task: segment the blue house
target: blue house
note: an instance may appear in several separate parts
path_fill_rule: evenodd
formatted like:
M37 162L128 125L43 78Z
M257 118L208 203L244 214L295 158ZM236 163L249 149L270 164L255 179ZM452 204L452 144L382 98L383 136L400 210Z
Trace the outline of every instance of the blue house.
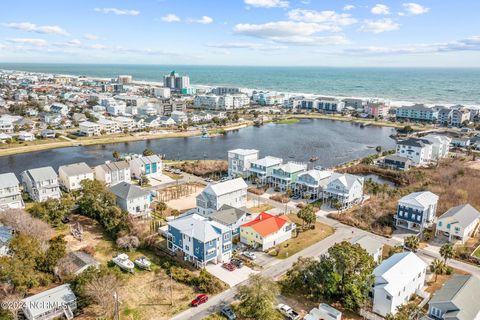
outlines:
M199 267L204 267L210 262L215 263L223 263L229 261L232 255L232 230L217 222L201 216L197 214L190 215L181 217L169 222L168 223L168 232L167 236L168 242L167 246L170 251L182 255L185 261L189 261Z
M420 231L431 225L436 215L437 204L439 197L431 192L427 191L415 192L401 198L398 203L396 217L395 216L396 226L415 231Z

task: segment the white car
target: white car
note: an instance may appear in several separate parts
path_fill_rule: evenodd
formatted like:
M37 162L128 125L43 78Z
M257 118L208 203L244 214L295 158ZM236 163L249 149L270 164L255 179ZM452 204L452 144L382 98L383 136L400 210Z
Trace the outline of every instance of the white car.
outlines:
M256 256L255 253L248 251L246 251L241 254L248 258L252 260L256 260Z
M285 304L278 304L277 306L277 310L279 310L287 319L292 320L296 320L300 319L300 315L289 306Z

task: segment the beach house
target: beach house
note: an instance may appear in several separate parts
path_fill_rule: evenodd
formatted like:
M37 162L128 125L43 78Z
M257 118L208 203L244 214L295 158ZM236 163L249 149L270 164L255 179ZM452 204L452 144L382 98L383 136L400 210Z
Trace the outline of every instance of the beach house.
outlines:
M228 180L224 182L214 184L210 184L196 197L197 213L204 215L208 215L219 210L222 206L227 205L237 208L245 207L247 200L247 190L248 186L242 178L235 178L237 179Z
M33 201L40 202L44 201L50 198L59 199L61 195L57 174L52 167L44 167L40 168L32 169L21 172L21 177L22 185L24 191L28 193L30 197Z
M101 127L99 124L89 121L84 121L80 123L79 124L79 134L85 136L93 136L100 135L101 131Z
M398 306L408 302L413 295L422 291L425 282L426 272L428 265L413 252L405 252L395 254L388 258L375 268L373 273L375 277L373 291L373 311L382 316L389 314L396 314Z
M350 240L350 243L354 244L358 244L361 247L366 250L369 255L371 255L376 263L380 263L382 259L383 251L383 247L384 247L383 243L368 235L361 235L355 237Z
M432 160L437 160L448 157L450 145L452 141L450 137L443 135L429 134L422 138L429 141L432 145L432 157L431 155Z
M314 201L322 198L322 194L328 183L333 173L333 171L313 169L300 174L299 173L297 181L293 184L293 188L294 194L312 201Z
M270 183L275 189L279 189L281 191L285 191L292 188L293 184L297 181L299 175L307 170L307 165L305 164L293 162L288 162L288 163L280 165L272 170L272 173L270 177Z
M252 161L258 160L259 151L254 149L236 149L228 151L228 175L232 177L238 177L247 178L248 176Z
M278 167L283 163L283 160L280 158L269 156L256 160L252 161L251 162L248 175L250 180L257 182L262 185L268 183L272 174L273 170Z
M410 167L412 163L411 160L405 157L394 154L395 155L389 155L385 156L381 165L382 166L386 168L396 170L403 171L407 171Z
M238 237L240 233L240 226L248 221L252 218L252 214L244 208L237 208L227 205L223 205L219 210L214 212L209 216L210 220L215 221L220 224L225 226L231 230L233 237Z
M205 267L207 263L219 263L228 262L232 255L232 231L228 228L216 222L197 214L186 215L168 222L167 247L170 251L183 256L184 260L192 263L198 267Z
M480 280L477 276L471 275L455 275L448 279L441 288L434 293L432 298L428 303L428 317L435 320L473 320L480 319L480 305L478 302L478 292L480 292Z
M92 169L86 163L82 162L83 163L77 163L68 165L64 165L59 167L59 181L62 188L69 192L75 190L81 189L81 181L86 180L94 180L94 173Z
M462 205L451 208L439 217L436 224L436 236L441 235L447 236L449 241L459 240L462 244L478 232L478 226L480 222L480 212L475 208L469 204Z
M135 217L148 217L150 213L150 206L152 201L152 197L150 192L138 186L126 182L122 182L112 186L109 190L116 196L116 202L118 206L122 209L126 211L131 215Z
M333 173L330 178L323 193L323 199L324 203L328 204L332 207L342 210L352 207L353 205L362 201L363 197L364 178L351 174Z
M242 243L265 251L291 238L293 230L295 230L296 225L290 221L286 215L277 216L262 212L253 220L244 224L240 228L240 240Z
M22 310L24 315L27 320L49 320L63 317L67 319L73 319L74 315L73 314L77 307L77 298L71 289L69 284L64 284L26 298L22 300Z
M114 185L118 183L124 182L131 183L131 175L130 166L127 161L118 161L116 162L106 162L105 164L99 165L94 168L95 175L95 179L103 182L107 185Z
M420 231L428 227L433 223L436 213L437 205L439 197L428 190L421 192L415 192L401 198L398 202L395 218L395 226L400 227L414 231Z
M131 175L136 179L140 179L143 175L150 179L159 179L162 175L162 159L157 155L152 155L150 156L144 156L133 159L129 161Z
M14 173L5 173L0 175L0 210L12 208L24 208L24 203L21 194L20 188L20 184L17 178Z
M423 165L429 162L433 159L433 143L426 139L409 138L405 140L399 141L397 142L396 153L399 156L405 157L411 160L413 165Z

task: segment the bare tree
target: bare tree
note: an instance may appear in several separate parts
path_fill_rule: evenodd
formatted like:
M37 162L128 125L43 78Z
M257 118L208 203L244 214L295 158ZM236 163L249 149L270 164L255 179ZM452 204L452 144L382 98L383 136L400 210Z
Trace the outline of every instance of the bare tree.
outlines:
M105 275L105 276L94 279L86 285L85 289L85 293L99 306L102 311L102 316L108 318L112 317L115 305L114 293L118 293L121 283L114 275Z
M117 245L118 246L123 249L130 250L136 248L140 245L140 243L139 239L135 236L127 236L129 235L122 237L117 239L116 243Z

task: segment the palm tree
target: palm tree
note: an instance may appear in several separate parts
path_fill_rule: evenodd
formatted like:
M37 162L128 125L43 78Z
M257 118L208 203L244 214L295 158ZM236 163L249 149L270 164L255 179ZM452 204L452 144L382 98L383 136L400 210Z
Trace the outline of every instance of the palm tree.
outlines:
M447 273L447 266L445 262L438 259L434 259L436 260L433 260L430 266L430 271L434 273L435 275L434 283L435 281L436 283L438 275L443 275L441 274Z
M114 151L113 151L112 155L114 159L118 161L120 159L120 155L118 151L116 150Z
M454 253L454 248L452 244L450 243L445 243L440 249L440 254L444 260L445 264L447 263L447 260L453 257L455 252Z
M413 252L416 252L419 246L419 239L417 236L413 235L406 238L405 238L404 242L404 246Z

